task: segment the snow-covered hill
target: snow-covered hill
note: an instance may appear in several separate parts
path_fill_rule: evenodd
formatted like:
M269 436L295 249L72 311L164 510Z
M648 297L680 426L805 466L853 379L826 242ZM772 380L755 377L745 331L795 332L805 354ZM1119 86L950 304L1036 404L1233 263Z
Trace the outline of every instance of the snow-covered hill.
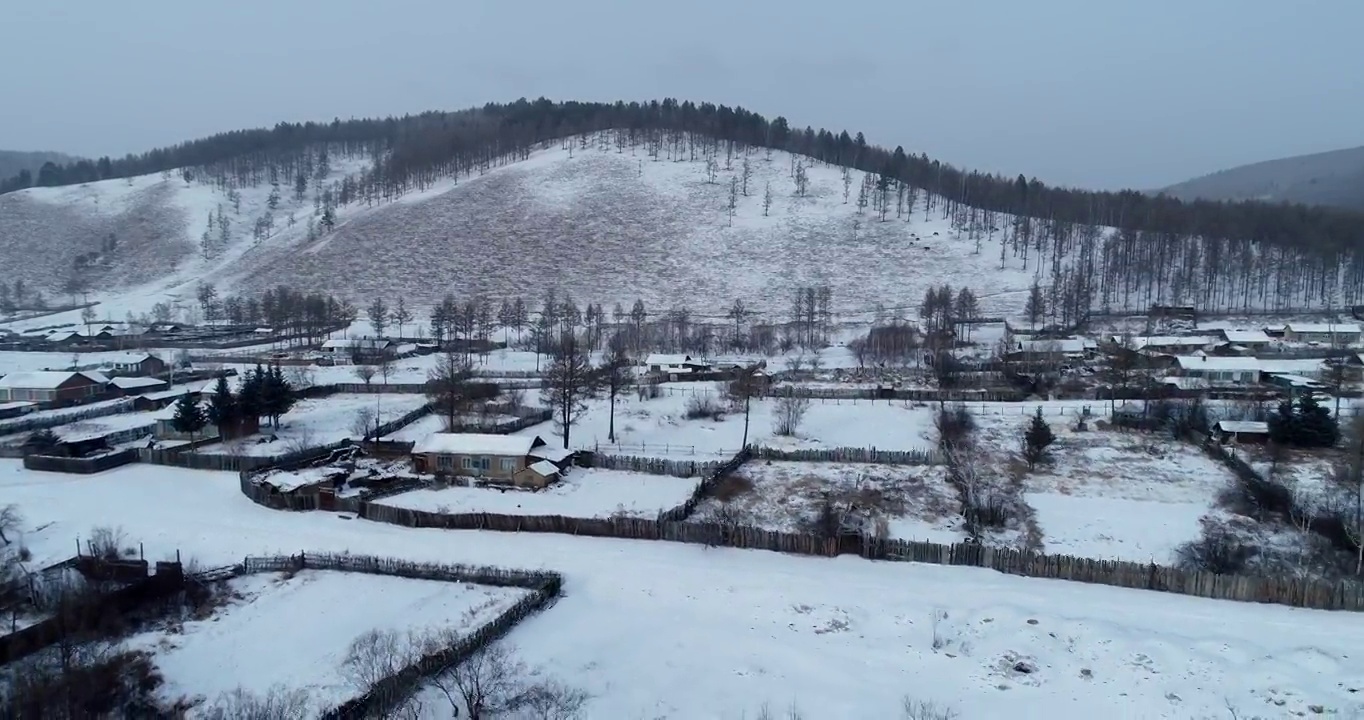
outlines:
M844 170L780 152L754 150L713 161L652 159L643 151L574 143L535 152L528 159L370 207L362 202L337 207L335 230L311 238L307 227L320 219L317 191L363 169L369 158L332 157L331 174L297 200L287 182L276 206L270 238L253 238L253 225L266 211L271 184L241 188L239 204L223 189L173 173L63 188L35 189L0 197L0 261L55 292L78 255L98 250L111 233L117 245L97 260L95 296L139 312L167 297L190 301L199 279L216 282L220 291L251 291L279 285L329 292L361 303L377 295L423 307L444 295L540 298L548 289L608 308L642 299L652 309L686 307L696 314L720 313L737 299L761 313L786 315L795 287L829 284L839 313L870 313L875 306L916 305L929 285L971 286L981 297L985 313L1017 311L1033 271L1011 255L1001 268L1000 231L978 243L953 228L938 206L929 211L920 192L912 212L899 213L893 190L884 222L871 201L859 208L863 172L852 171L845 191ZM740 186L731 220L729 206L731 179L741 186L745 158L751 170L746 195ZM795 165L806 164L807 190L796 193ZM226 239L208 217L220 213L230 221ZM204 231L211 235L209 253L203 252Z

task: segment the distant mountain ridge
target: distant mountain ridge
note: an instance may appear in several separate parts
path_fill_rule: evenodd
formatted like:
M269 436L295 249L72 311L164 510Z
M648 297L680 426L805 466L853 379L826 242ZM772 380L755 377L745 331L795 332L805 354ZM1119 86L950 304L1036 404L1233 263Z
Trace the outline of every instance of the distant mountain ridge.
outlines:
M47 162L53 162L59 164L74 162L80 158L63 153L48 151L16 151L0 150L0 178L10 178L25 170L36 176L42 165Z
M1167 187L1159 192L1183 200L1200 199L1222 201L1253 200L1339 207L1355 210L1364 210L1364 146L1353 148L1291 157L1255 163L1224 170Z

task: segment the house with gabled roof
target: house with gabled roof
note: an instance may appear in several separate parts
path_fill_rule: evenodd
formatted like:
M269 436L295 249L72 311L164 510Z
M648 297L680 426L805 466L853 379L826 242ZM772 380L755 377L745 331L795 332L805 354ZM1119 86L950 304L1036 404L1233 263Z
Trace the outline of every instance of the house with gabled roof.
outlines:
M536 456L535 451L548 445L538 436L527 436L472 433L433 433L415 444L412 451L414 470L421 473L472 478L530 488L542 488L559 477L561 469L553 460Z
M82 371L35 371L12 373L0 378L0 402L16 402L21 401L59 403L78 402L91 399L104 393L109 382L108 378L98 372Z

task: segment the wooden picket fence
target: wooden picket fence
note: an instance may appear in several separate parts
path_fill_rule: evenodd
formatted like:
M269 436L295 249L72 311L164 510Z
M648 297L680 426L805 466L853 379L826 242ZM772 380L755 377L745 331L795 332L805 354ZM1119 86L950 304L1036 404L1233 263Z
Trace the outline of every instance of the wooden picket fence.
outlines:
M676 460L631 456L608 455L591 452L585 452L580 455L580 461L584 467L635 472L639 473L686 478L712 475L723 463L718 462L700 462L689 460Z
M682 505L660 513L657 519L623 518L579 518L559 516L526 516L489 513L440 513L388 506L365 500L348 503L346 509L367 520L417 528L549 533L637 540L655 540L773 551L816 556L856 554L869 559L980 567L1008 574L1175 593L1207 598L1336 610L1364 611L1364 583L1217 574L1149 564L1058 555L984 546L976 543L945 544L858 536L825 537L722 524L688 522L699 503L713 491L714 486L753 455L746 449L705 477ZM278 493L272 498L250 485L244 473L242 491L259 504L285 509ZM287 509L315 509L315 497L311 507L294 506Z
M832 462L914 466L929 465L940 465L944 463L941 453L934 449L894 450L881 450L876 448L846 447L823 449L783 450L765 447L754 447L753 452L754 459L765 460L807 462Z
M561 592L563 579L558 573L460 565L443 565L364 556L301 553L295 556L247 557L240 568L243 573L294 571L314 569L375 574L415 579L521 588L531 592L501 614L471 633L458 637L450 645L433 650L392 675L381 679L359 696L348 700L322 714L323 720L336 720L387 716L415 692L427 679L448 670L503 636L524 619L548 606Z

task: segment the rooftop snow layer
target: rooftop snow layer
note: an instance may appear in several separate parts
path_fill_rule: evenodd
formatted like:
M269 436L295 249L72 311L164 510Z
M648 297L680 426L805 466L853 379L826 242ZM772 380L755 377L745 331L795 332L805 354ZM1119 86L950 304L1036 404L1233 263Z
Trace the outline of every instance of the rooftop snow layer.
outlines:
M415 445L413 452L419 454L481 455L498 456L525 456L529 454L534 443L538 438L530 436L521 436L469 433L433 433Z

